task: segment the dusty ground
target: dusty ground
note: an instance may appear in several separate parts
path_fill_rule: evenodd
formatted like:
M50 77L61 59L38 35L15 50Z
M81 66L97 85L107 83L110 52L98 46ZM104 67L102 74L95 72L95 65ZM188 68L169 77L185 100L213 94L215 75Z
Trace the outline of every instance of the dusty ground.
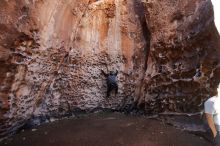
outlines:
M117 113L98 113L96 114L92 114L88 116L77 119L65 119L61 121L56 121L52 123L48 124L44 124L34 129L25 130L6 141L0 144L0 145L11 146L211 146L211 144L202 138L186 132L178 130L159 121L150 119L147 119L143 117L127 116Z

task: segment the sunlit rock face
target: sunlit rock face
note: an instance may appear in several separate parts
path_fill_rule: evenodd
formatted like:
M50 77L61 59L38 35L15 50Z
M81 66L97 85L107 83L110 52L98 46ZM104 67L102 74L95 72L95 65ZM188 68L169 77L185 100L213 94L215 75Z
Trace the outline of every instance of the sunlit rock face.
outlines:
M219 35L214 25L213 8L210 0L195 0L191 1L187 0L186 1L176 0L178 1L168 0L163 1L157 0L148 0L145 4L146 20L151 34L150 51L147 66L147 70L145 74L145 80L142 89L142 95L138 98L139 104L143 104L146 111L151 112L175 111L178 112L188 112L197 111L203 107L203 102L208 97L215 94L220 75L220 66L219 62L220 58L220 46Z
M0 48L1 52L0 59L0 105L1 119L0 130L1 136L11 133L23 125L27 120L34 116L61 116L76 109L89 110L95 108L109 108L113 109L120 108L126 101L131 101L134 96L137 85L139 86L144 76L146 61L147 46L149 46L149 35L146 25L143 6L139 1L113 0L52 0L48 1L42 0L18 0L12 1L2 0L0 4L1 9L0 12ZM111 70L115 71L118 70L119 92L115 97L113 93L110 98L106 98L107 89L105 77L101 73L101 69L106 72Z
M189 0L181 1L165 0L161 1L157 0L146 1L135 0L30 0L2 0L0 4L0 92L0 138L12 133L25 124L28 119L39 116L46 117L61 117L77 109L88 110L99 108L122 109L132 102L138 107L149 113L154 113L166 111L194 111L201 108L203 100L214 93L219 77L219 36L214 25L212 6L210 0ZM101 73L101 69L105 71L118 70L119 92L116 96L113 94L106 99L106 83L105 78Z

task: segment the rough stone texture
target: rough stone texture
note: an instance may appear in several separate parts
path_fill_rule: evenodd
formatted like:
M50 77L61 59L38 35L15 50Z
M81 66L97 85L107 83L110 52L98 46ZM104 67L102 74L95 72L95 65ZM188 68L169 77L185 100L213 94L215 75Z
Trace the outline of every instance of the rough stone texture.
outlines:
M163 0L151 0L143 3L139 0L42 0L2 0L0 4L0 92L0 137L14 132L33 116L62 116L75 109L109 108L113 109L124 106L134 98L135 102L140 108L144 107L147 113L169 111L193 111L199 109L203 100L209 95L213 94L219 78L219 36L214 25L211 0L189 0L183 1ZM106 99L106 91L105 78L101 74L100 69L106 70L118 70L119 94ZM195 76L201 72L201 77Z
M87 110L99 107L115 109L121 106L125 101L129 101L134 97L136 84L140 85L141 80L144 76L144 72L146 59L146 47L149 40L142 28L145 23L144 8L139 1L113 0L101 0L97 1L85 0L51 0L47 1L41 0L17 0L11 1L3 0L0 4L1 9L0 16L0 45L1 49L0 64L1 68L0 73L0 99L1 111L0 137L11 133L23 125L27 120L34 116L61 116L78 108ZM107 70L118 70L119 89L119 93L116 97L113 95L107 99L106 96L106 84L104 76L101 73L101 69L107 72Z
M187 112L197 111L203 107L203 103L205 99L210 96L216 94L216 89L217 85L220 80L220 47L219 34L214 25L214 21L212 5L210 0L205 0L181 1L167 0L163 1L159 0L150 0L145 3L147 24L151 33L150 51L148 59L147 68L144 84L142 88L142 95L138 97L139 104L143 104L146 111L151 112L162 112L166 111Z

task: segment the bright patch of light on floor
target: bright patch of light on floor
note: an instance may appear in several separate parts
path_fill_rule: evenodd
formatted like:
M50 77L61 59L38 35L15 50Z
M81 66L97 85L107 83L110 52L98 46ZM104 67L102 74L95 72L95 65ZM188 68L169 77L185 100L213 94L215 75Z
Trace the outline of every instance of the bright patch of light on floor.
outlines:
M215 20L215 24L218 30L219 33L220 31L220 0L212 0L212 1L214 8L214 12L215 16L214 14Z

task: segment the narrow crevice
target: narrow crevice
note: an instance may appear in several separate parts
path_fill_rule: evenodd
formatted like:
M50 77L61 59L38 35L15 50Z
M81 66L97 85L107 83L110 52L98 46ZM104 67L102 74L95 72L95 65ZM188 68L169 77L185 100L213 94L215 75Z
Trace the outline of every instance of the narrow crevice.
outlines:
M147 25L146 21L145 20L142 24L142 27L143 35L146 41L145 54L145 58L144 71L148 70L147 69L147 64L150 51L150 41L151 37L150 32Z
M150 50L150 46L151 34L147 24L147 20L145 16L146 15L143 15L144 10L145 12L145 7L142 1L140 0L136 0L138 1L134 1L134 10L135 12L138 16L139 21L141 25L141 29L143 34L143 36L146 42L145 49L144 48L145 58L144 71L148 70L147 69L147 63Z
M138 90L136 96L136 100L134 102L135 106L141 109L144 108L144 105L140 103L139 102L142 96L143 89L144 83L145 73L147 69L147 64L149 56L150 50L150 46L151 34L147 24L147 20L144 14L142 13L145 11L145 7L142 1L140 0L136 0L138 1L134 1L134 10L136 15L137 13L139 21L141 26L141 30L143 35L143 37L146 43L145 45L144 52L144 64L142 76L137 90Z

